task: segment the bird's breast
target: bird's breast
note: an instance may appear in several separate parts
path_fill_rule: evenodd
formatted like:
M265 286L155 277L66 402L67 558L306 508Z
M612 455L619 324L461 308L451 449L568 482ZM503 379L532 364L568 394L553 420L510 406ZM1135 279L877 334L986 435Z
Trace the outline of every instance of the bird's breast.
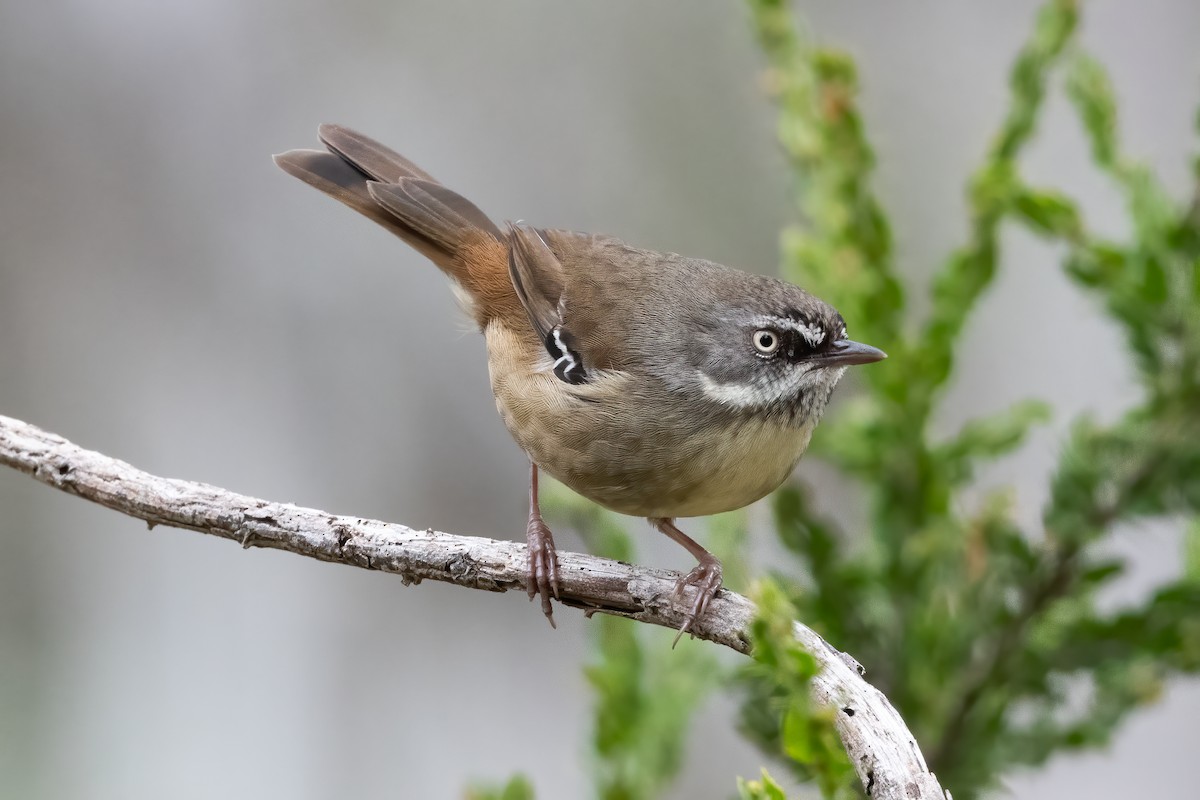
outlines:
M523 335L496 321L486 329L492 387L500 414L512 436L538 466L582 495L614 511L637 516L666 517L702 516L741 508L767 495L788 477L807 446L813 425L790 426L764 416L743 415L735 417L706 413L704 399L676 396L630 373L596 371L585 385L573 386L555 378L547 355L533 336Z

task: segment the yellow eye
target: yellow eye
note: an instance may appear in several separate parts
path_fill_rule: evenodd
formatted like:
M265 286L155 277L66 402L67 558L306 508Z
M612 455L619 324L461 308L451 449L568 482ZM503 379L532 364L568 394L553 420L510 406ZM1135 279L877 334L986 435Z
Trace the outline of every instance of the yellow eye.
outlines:
M769 329L762 329L755 332L752 337L752 341L755 348L760 354L768 356L772 355L779 349L780 343L780 337L778 333Z

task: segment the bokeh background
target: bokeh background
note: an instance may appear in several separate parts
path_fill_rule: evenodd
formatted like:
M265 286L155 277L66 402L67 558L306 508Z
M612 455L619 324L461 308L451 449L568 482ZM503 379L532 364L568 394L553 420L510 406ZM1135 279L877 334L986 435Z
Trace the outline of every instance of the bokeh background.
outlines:
M0 4L0 410L160 474L205 481L253 495L454 532L520 538L525 518L525 460L494 415L481 339L469 331L438 271L386 233L273 168L269 154L314 143L318 122L340 121L387 141L496 217L616 234L639 244L771 272L789 191L755 45L739 4L712 0L641 3L295 1L3 0ZM545 799L586 796L588 693L582 674L589 621L564 612L554 633L525 599L399 581L187 533L146 527L0 469L0 796L16 798L456 798L467 781L527 772ZM865 113L881 160L877 183L893 217L905 279L915 293L964 230L962 184L1004 108L1006 68L1030 27L1036 2L801 2L816 34L851 49L862 66ZM1031 395L1054 402L1057 422L982 480L1016 485L1025 520L1034 521L1068 419L1086 410L1110 419L1134 397L1120 339L1057 270L1054 250L1016 233L1007 237L1004 271L973 325L941 419L946 428ZM1093 0L1083 39L1113 69L1129 150L1153 163L1182 196L1200 73L1200 6L1190 0ZM1066 758L1008 783L1017 798L1191 796L1190 764L1200 746L1200 684L1175 683L1157 706L1135 715L1107 751ZM1061 99L1054 99L1028 163L1029 173L1083 197L1093 226L1114 233L1120 200L1089 167L1084 142ZM732 702L716 698L699 717L676 798L726 796L763 762L732 730ZM1178 568L1175 530L1142 526L1117 538L1136 566L1111 603L1134 597ZM646 532L643 559L660 566L689 566L681 551ZM821 494L842 496L816 464L800 467ZM582 546L564 530L560 547Z

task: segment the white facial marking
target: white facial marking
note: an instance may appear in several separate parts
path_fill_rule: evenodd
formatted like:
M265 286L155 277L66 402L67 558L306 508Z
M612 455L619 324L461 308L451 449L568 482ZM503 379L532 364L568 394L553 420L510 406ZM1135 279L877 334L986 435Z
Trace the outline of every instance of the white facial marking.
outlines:
M819 327L806 325L801 323L796 323L795 328L808 343L811 347L816 347L824 341L826 336L824 330Z
M734 383L725 384L716 382L710 377L702 372L698 372L704 395L711 400L735 408L752 408L765 405L778 396L776 392L760 386Z
M767 382L749 383L719 383L703 372L697 372L704 395L709 399L730 407L742 409L761 408L774 404L782 398L795 396L811 369L808 365L801 364L796 366L778 379Z
M823 343L826 337L825 331L819 325L811 325L786 317L778 317L771 315L763 315L752 318L751 325L793 331L802 336L809 345L814 348Z

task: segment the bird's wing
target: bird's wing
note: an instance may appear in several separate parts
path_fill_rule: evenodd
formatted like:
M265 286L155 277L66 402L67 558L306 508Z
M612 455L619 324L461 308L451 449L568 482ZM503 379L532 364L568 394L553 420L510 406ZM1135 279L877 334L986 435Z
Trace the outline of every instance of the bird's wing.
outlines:
M589 369L595 368L594 364L587 363L579 349L578 341L564 319L566 307L564 266L546 242L545 232L520 224L509 224L509 264L511 281L518 297L526 311L530 322L553 360L553 373L564 382L577 385L587 382Z
M521 224L509 225L510 257L510 277L531 324L554 361L554 372L561 380L575 384L587 382L591 373L598 370L627 370L629 366L625 336L626 324L645 288L639 284L646 273L641 269L618 269L618 263L629 249L615 239L561 230L537 229Z
M563 324L562 307L565 277L563 265L546 242L545 232L519 223L509 223L508 228L510 246L509 265L510 279L535 331L544 342L552 335L553 329Z

